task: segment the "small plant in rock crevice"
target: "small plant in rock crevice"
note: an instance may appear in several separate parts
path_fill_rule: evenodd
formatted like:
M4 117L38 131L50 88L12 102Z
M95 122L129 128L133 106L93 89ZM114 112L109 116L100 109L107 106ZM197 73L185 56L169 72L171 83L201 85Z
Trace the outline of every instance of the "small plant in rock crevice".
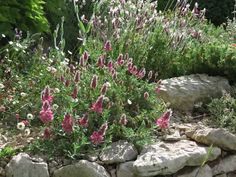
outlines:
M211 119L213 122L215 124L221 127L226 128L232 132L235 133L236 131L236 99L233 97L228 93L224 93L222 97L218 99L213 99L211 103L208 105L208 109L211 115Z

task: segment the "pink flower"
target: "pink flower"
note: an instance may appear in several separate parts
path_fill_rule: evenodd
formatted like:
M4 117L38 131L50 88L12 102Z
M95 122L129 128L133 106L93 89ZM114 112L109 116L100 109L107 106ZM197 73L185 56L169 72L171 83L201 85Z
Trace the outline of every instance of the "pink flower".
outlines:
M106 134L106 130L108 129L108 125L106 121L104 124L102 124L98 132L99 133L103 136Z
M137 66L135 64L132 68L131 73L134 75L136 75L138 72Z
M25 126L28 126L29 125L29 121L27 120L22 120L22 124L23 122Z
M108 52L112 50L111 43L110 41L106 41L103 48L106 52Z
M78 87L76 85L73 90L72 95L71 95L73 99L76 99L78 94Z
M120 124L125 126L126 125L128 121L126 115L124 114L122 114L119 121Z
M70 80L68 78L65 82L65 86L68 87L70 84Z
M75 74L74 81L76 83L78 83L80 80L80 72L78 70Z
M47 101L51 104L53 100L53 96L51 95L49 86L46 86L44 90L42 91L41 96L42 102L43 102Z
M81 57L80 58L79 64L82 68L85 64L83 63L85 63L84 59L85 58Z
M86 128L87 126L88 128L88 114L87 113L83 115L83 117L78 120L78 124L81 126Z
M102 113L102 108L103 100L104 96L102 95L100 96L99 96L95 103L92 104L91 110L97 112L98 113Z
M107 91L108 87L108 84L106 83L104 83L100 91L100 94L105 95Z
M97 145L103 142L104 138L103 135L101 135L98 131L94 131L90 137L91 142L96 145Z
M40 120L45 124L46 124L53 121L53 117L54 118L52 110L51 110L49 102L46 100L43 104L42 108L40 112Z
M123 55L124 54L119 54L118 59L117 57L117 61L118 65L123 65L124 64Z
M109 71L111 72L113 69L113 62L110 60L107 65Z
M160 118L156 120L156 125L157 125L162 129L168 128L171 115L172 115L172 111L171 110L167 110Z
M103 68L104 66L104 56L103 55L99 57L97 63L98 67Z
M145 68L143 68L138 72L137 77L141 79L145 76L146 72Z
M44 131L43 137L45 138L43 139L49 139L51 136L51 130L47 127Z
M84 63L85 61L86 63L89 57L89 54L86 50L83 54Z
M90 85L91 88L94 89L95 89L97 85L98 77L97 75L93 75Z
M149 94L150 93L146 92L144 94L144 99L148 99L149 98Z
M62 126L63 130L67 133L71 133L73 130L73 121L72 116L68 113L66 113L62 122Z

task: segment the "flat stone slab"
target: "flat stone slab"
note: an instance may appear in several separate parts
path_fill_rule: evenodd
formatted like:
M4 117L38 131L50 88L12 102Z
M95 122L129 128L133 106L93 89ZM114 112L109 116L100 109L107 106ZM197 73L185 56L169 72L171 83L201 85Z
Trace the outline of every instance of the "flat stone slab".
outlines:
M222 95L222 91L224 90L229 91L231 87L230 86L228 80L222 77L212 77L205 74L197 74L193 75L190 75L172 78L164 80L161 82L160 91L157 95L165 101L170 103L172 108L185 111L190 111L194 108L194 104L198 103L199 102L205 102L209 100L210 100L210 98L220 97Z
M103 166L99 165L98 164L94 162L90 162L86 160L80 160L79 162L74 164L65 166L58 169L54 171L53 177L110 177L110 176Z
M208 161L215 160L221 153L221 149L217 147L213 147L209 155L210 148L205 146L200 146L195 142L187 140L181 140L181 141L170 143L159 142L153 145L151 145L143 149L141 153L136 160L133 165L136 172L138 176L148 177L158 175L166 175L175 173L181 169L186 166L197 166L201 165L204 161L207 155L209 154Z
M104 149L102 153L101 153L99 157L101 161L105 163L106 164L111 164L120 163L133 160L137 158L138 152L134 145L131 143L126 142L128 141L124 141L120 140L120 141L112 143L108 148Z
M226 150L229 150L236 151L236 136L228 131L222 128L217 128L217 129L206 127L200 127L190 130L186 131L186 135L190 138L200 143L202 143L208 145L212 145L212 144Z

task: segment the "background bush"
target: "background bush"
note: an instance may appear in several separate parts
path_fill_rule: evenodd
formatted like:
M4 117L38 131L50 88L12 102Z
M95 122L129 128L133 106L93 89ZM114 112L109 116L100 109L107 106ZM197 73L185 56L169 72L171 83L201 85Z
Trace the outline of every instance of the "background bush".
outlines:
M23 0L25 1L17 0L0 0L0 29L1 33L10 36L11 38L13 37L15 32L14 29L17 28L23 31L29 31L33 33L38 32L49 32L49 25L47 20L44 15L44 12L43 7L46 1L42 0Z
M193 6L195 2L198 2L201 9L204 8L206 8L206 18L210 20L213 24L217 25L221 25L223 23L227 21L227 17L231 18L231 19L233 18L233 14L232 13L234 9L235 0L225 0L221 1L217 0L194 0L196 1L191 1L192 3L191 5ZM170 7L173 7L176 2L177 1L173 0L159 0L158 3L158 10L164 10L166 7L167 4L169 8ZM175 1L172 5L173 6L170 6L171 2L171 1Z

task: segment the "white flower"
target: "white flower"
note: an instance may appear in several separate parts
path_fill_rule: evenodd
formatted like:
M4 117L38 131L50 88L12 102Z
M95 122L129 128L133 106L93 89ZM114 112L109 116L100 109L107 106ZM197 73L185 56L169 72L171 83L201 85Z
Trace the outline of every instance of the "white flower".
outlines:
M9 41L9 44L12 45L14 43L11 41Z
M58 108L59 106L57 104L53 104L52 108L53 106L53 110L59 109Z
M19 94L23 97L27 96L27 94L23 92L22 92Z
M2 37L5 38L6 37L5 34L2 34Z
M27 136L29 136L31 132L29 128L26 128L24 131L24 135Z
M27 119L32 120L34 117L32 114L28 113L27 115Z
M0 89L6 88L5 87L1 82L0 84Z
M129 98L127 101L130 106L132 103L132 102Z
M23 122L19 122L17 125L17 129L22 130L26 129L25 128L25 124Z
M77 97L75 100L73 97L71 101L74 103L77 103L78 101Z
M59 88L55 88L55 93L60 93L60 89Z

